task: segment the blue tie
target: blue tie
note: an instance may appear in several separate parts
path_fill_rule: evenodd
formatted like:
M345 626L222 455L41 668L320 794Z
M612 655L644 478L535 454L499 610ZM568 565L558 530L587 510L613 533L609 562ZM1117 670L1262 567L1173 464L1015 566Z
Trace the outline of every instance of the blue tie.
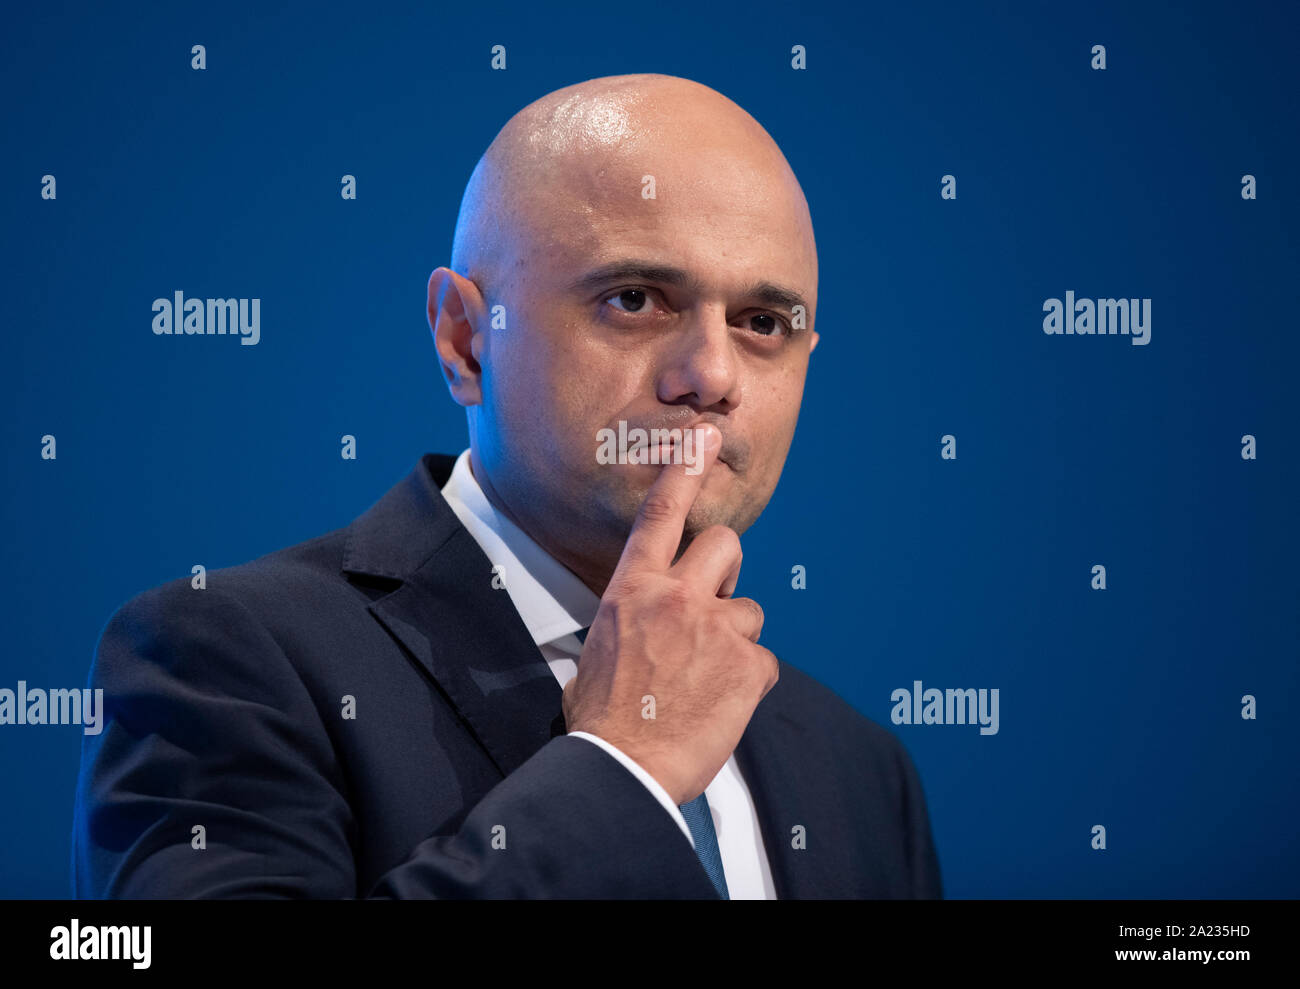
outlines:
M694 841L696 853L705 871L721 899L730 899L712 817L706 795L702 792L697 798L679 807ZM588 629L582 628L575 633L580 642L585 643Z

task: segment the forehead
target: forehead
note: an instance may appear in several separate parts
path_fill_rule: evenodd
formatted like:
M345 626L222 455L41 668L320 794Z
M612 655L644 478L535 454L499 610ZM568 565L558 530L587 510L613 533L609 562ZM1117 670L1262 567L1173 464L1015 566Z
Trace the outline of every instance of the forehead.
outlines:
M705 146L674 154L652 147L624 147L611 154L577 156L551 172L537 190L530 230L529 267L555 282L568 282L588 268L629 257L655 260L688 270L709 288L724 289L764 280L789 286L811 301L815 301L817 273L815 245L801 191L783 161L772 156L743 157L733 149Z

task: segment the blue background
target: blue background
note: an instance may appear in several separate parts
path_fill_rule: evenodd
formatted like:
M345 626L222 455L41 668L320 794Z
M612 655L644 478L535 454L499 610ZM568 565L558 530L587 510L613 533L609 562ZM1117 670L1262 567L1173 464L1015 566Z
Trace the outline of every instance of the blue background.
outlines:
M776 497L746 537L741 589L766 608L764 643L905 739L926 787L947 893L953 897L1290 897L1300 894L1296 817L1298 615L1297 536L1297 82L1295 4L1091 4L1074 12L1038 4L861 6L746 2L702 5L378 5L212 8L27 5L10 13L3 39L3 347L3 687L84 685L95 641L110 612L139 590L205 567L230 565L347 524L430 451L461 451L466 428L438 373L423 309L428 273L447 260L460 195L474 163L509 115L547 91L595 76L647 70L682 75L715 87L750 111L783 147L810 200L821 260L819 333L794 446ZM0 726L0 896L65 897L80 726ZM189 296L262 298L262 341L155 337L150 303L179 289ZM933 687L1000 688L1001 732L985 738L973 726L891 726L889 693L918 679ZM1152 341L1043 335L1042 301L1065 294L1152 298ZM508 70L490 71L490 47L507 45ZM957 436L958 460L939 459L942 434ZM358 437L358 460L339 458L342 434ZM1258 461L1240 458L1242 434L1258 437ZM791 45L808 47L807 71L790 69ZM191 45L207 46L207 70L190 70ZM57 461L39 458L43 434L57 435ZM344 173L358 177L358 200L339 198ZM943 174L957 176L958 200L940 200ZM1239 716L1244 693L1258 697L1258 721ZM1089 588L1094 563L1108 567L1108 589ZM1244 173L1258 178L1258 201L1240 198ZM1107 46L1106 71L1089 69L1094 43ZM43 174L56 175L58 200L41 200ZM1092 825L1107 827L1107 850L1090 848ZM793 565L807 567L807 590L790 588Z

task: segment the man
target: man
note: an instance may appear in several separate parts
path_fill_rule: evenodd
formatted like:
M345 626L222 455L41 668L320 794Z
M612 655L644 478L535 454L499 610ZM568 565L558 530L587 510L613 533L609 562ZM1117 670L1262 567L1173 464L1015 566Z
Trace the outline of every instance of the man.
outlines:
M464 195L450 265L431 275L427 311L442 372L453 398L466 408L471 445L459 458L426 455L413 473L346 529L210 576L203 591L175 581L132 600L106 626L91 679L105 690L109 724L85 743L72 857L76 893L93 896L529 897L680 898L938 897L942 890L922 791L912 762L895 737L758 644L763 618L757 602L733 596L742 562L739 538L769 502L793 437L809 357L816 344L817 259L808 205L782 153L754 118L710 88L668 76L640 75L597 79L547 95L510 119L477 165ZM600 438L638 436L649 436L602 456Z

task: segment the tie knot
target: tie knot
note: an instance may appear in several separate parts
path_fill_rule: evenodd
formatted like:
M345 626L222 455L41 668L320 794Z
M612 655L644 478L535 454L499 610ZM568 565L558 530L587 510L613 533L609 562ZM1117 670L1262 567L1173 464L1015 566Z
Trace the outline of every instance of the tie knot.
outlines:
M589 628L583 628L578 630L574 633L580 642L585 644L585 642Z

